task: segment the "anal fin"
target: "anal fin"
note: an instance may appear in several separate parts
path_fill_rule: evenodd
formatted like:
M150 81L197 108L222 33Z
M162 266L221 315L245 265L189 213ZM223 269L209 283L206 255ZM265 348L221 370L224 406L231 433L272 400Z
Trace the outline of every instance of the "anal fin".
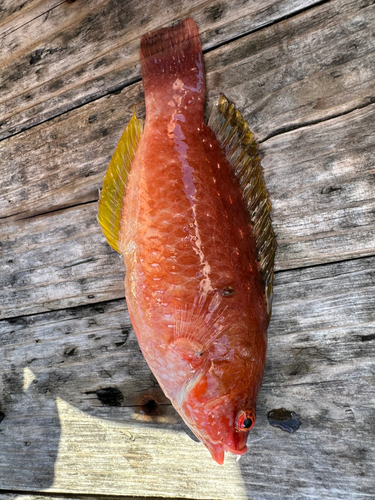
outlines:
M274 267L274 260L277 243L272 226L270 215L271 205L262 176L262 170L258 154L258 145L246 122L233 103L222 94L217 104L213 109L209 118L208 125L215 134L225 151L227 159L233 168L240 184L253 227L253 233L257 250L259 270L263 281L267 305L268 320L271 316Z
M119 251L118 245L121 217L125 194L127 180L130 169L143 129L142 121L137 119L134 111L130 121L122 135L108 167L104 180L99 202L99 208L98 219L108 243L114 250Z

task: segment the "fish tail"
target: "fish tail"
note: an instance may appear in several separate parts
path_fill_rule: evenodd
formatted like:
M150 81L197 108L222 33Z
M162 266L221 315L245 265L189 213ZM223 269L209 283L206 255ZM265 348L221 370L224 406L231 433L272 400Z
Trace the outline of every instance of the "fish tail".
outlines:
M146 58L161 52L166 51L168 52L172 48L176 49L178 45L195 38L195 42L199 42L198 45L199 50L201 50L201 46L199 40L199 33L195 22L190 17L184 21L176 25L164 28L158 30L144 35L141 39L140 49L141 53L141 59Z
M176 105L181 105L181 101L191 97L203 109L205 90L205 77L201 44L196 23L190 18L176 25L158 30L142 36L140 47L140 54L143 84L146 98L146 113L154 111L150 104L156 100L164 107L176 97Z

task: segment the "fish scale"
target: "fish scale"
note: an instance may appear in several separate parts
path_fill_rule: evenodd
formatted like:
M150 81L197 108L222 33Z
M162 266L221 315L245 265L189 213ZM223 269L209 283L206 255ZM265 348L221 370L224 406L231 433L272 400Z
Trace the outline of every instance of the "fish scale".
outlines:
M246 452L246 438L255 421L256 401L263 375L266 349L266 334L272 298L273 263L276 245L269 216L270 206L262 178L255 140L235 106L222 96L211 114L208 127L204 122L203 111L205 92L205 82L202 51L195 21L188 19L179 24L144 36L141 41L141 64L146 106L145 130L134 115L119 143L107 172L99 205L99 219L109 243L123 255L126 268L125 291L129 312L142 352L165 394L197 437L204 443L218 463L223 463L225 450L240 455Z

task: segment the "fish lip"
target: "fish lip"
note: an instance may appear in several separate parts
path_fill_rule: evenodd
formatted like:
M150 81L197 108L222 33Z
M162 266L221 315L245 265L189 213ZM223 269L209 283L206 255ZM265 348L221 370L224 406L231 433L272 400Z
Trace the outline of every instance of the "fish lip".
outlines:
M215 445L208 446L206 445L211 454L213 459L220 465L223 465L225 456L225 452L229 452L235 455L243 455L247 452L247 448L246 444L243 448L239 449L234 448L222 443L218 443Z
M224 444L223 447L224 450L229 452L235 455L243 455L247 452L247 448L246 444L242 449L239 449L233 448L229 446Z

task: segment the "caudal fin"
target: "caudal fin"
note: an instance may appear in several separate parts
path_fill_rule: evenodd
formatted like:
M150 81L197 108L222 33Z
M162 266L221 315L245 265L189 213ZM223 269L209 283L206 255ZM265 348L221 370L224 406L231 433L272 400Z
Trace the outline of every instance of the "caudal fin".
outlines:
M146 34L141 38L140 51L141 59L143 59L166 51L168 58L172 50L178 51L187 46L179 45L185 42L192 43L192 38L194 43L198 42L199 49L201 50L198 29L195 22L190 17L184 21L176 25L160 29L156 31Z
M164 100L170 100L172 91L193 92L194 96L200 95L203 102L205 91L205 79L203 63L202 49L197 27L194 21L189 18L184 21L171 27L163 28L145 35L141 38L140 53L143 86L145 90L146 102L146 112L148 98Z

